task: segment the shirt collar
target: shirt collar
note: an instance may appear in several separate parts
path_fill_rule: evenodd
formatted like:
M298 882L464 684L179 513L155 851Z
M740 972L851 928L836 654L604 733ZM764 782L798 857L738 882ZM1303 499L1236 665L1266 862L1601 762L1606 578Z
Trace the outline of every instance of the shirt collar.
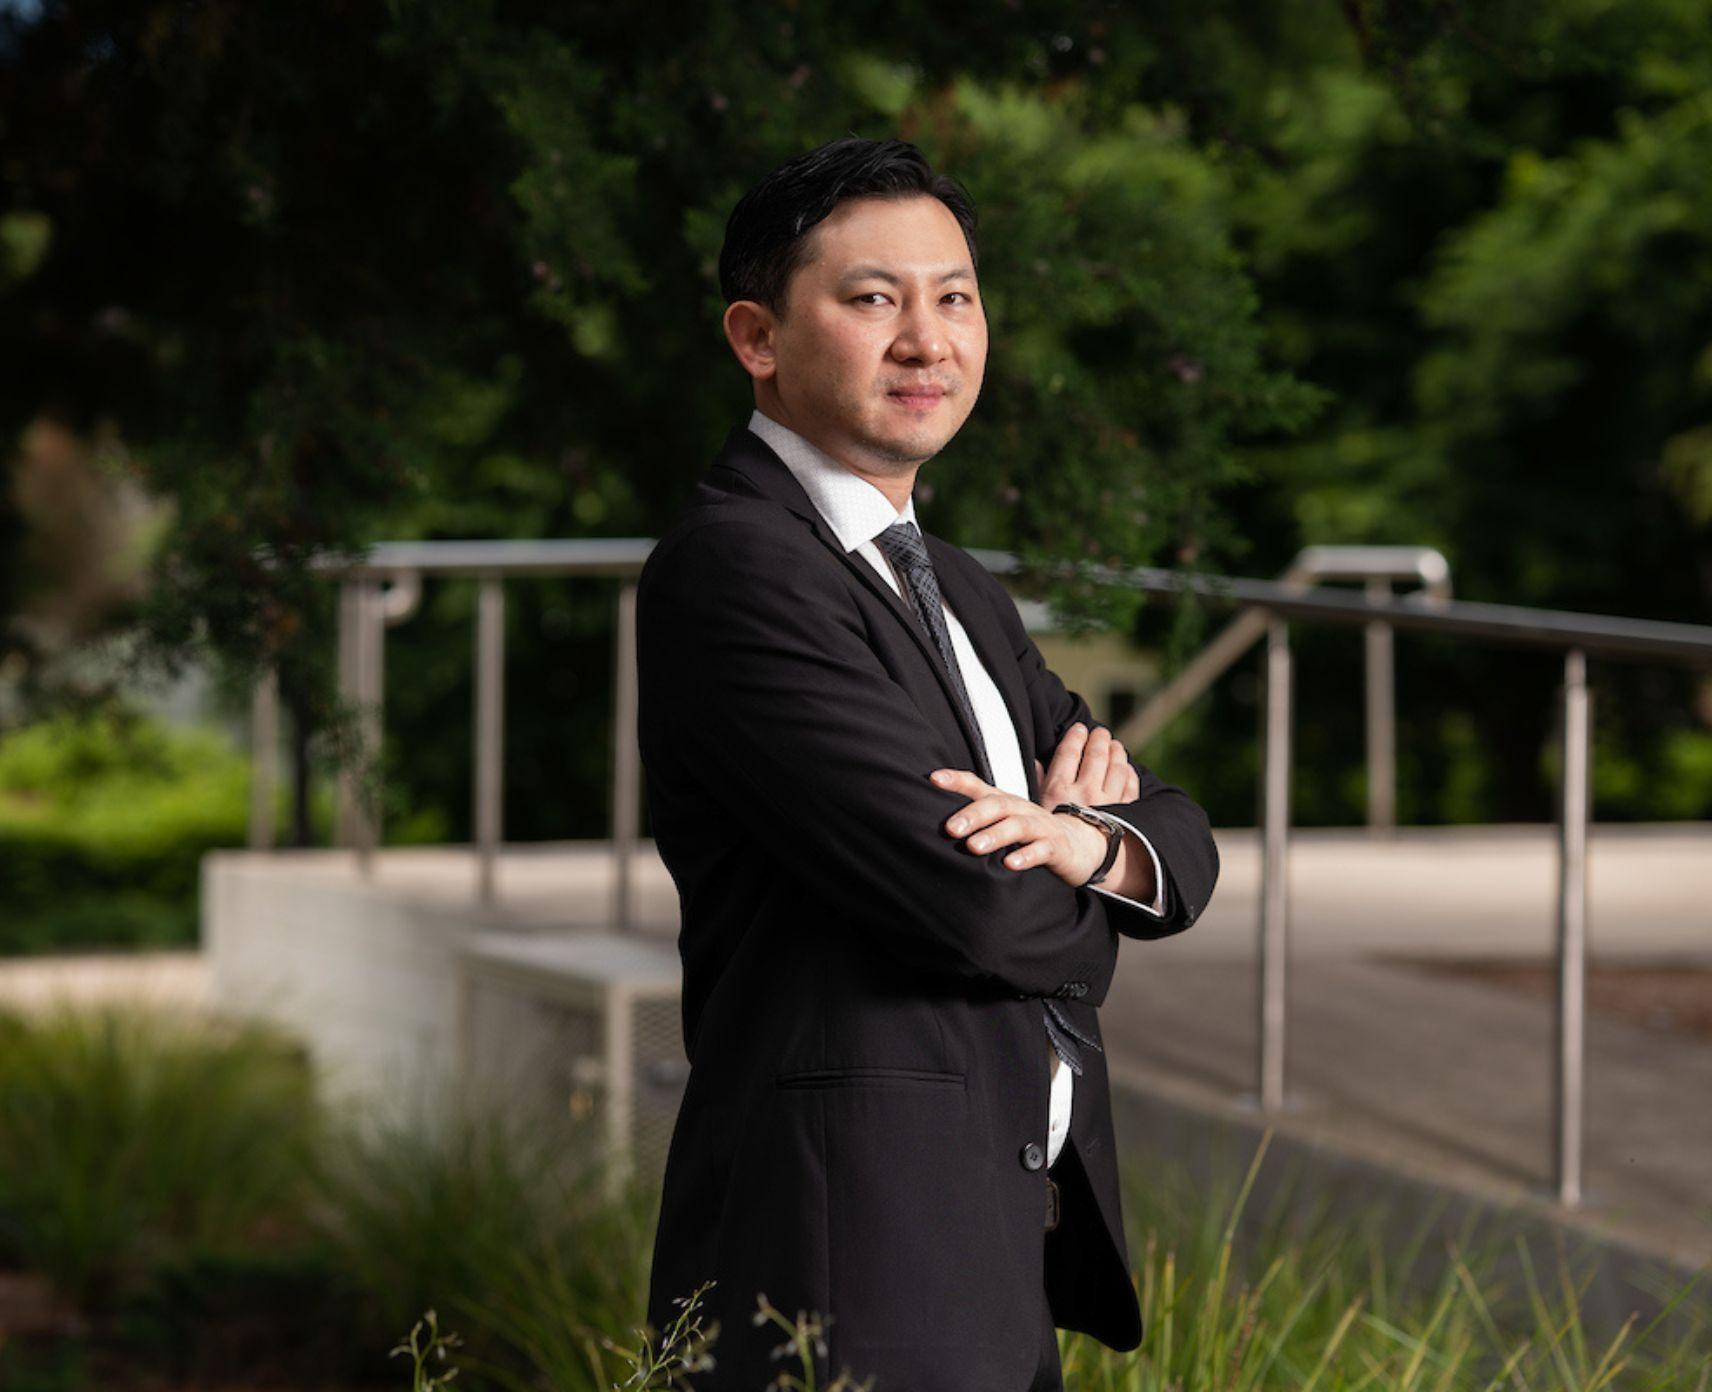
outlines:
M765 441L789 468L848 553L900 521L917 522L913 492L901 513L874 484L854 473L804 437L755 409L747 427Z

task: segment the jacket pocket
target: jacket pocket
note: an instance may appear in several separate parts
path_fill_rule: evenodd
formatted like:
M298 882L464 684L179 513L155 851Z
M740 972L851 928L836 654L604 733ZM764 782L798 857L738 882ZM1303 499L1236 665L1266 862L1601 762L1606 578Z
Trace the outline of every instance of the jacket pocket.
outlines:
M960 1089L966 1087L966 1073L901 1067L855 1066L776 1074L776 1086L783 1088L831 1088L861 1086L892 1087L946 1087Z

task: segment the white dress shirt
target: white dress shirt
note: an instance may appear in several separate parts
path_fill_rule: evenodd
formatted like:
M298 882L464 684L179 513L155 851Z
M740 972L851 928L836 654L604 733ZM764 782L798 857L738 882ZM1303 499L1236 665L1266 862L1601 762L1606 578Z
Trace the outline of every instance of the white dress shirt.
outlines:
M916 521L913 493L900 513L879 489L838 462L808 440L755 409L747 427L765 441L787 465L847 552L859 553L901 598L906 594L890 562L873 538L899 521ZM994 785L1020 798L1029 797L1019 737L999 689L979 657L958 618L941 598L953 647L992 768ZM1074 1074L1064 1066L1048 1040L1046 1046L1052 1074L1048 1123L1048 1167L1056 1160L1068 1133ZM1096 885L1091 889L1163 918L1164 878L1157 853L1146 837L1127 822L1122 825L1145 847L1154 865L1156 890L1151 906Z

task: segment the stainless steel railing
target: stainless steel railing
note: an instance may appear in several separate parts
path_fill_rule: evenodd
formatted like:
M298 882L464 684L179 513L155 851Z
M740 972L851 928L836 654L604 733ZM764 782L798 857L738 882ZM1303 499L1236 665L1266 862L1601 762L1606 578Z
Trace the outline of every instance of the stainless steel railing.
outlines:
M1284 1105L1292 669L1287 626L1291 618L1436 631L1473 639L1560 649L1564 658L1564 678L1559 690L1563 758L1559 797L1559 863L1556 925L1558 974L1554 1036L1553 1187L1560 1202L1571 1207L1581 1202L1584 1128L1584 1021L1587 924L1587 837L1590 813L1591 700L1586 673L1586 656L1665 661L1712 669L1712 627L1452 600L1433 593L1399 596L1299 589L1273 582L1139 568L1124 572L1088 567L1090 577L1173 597L1192 592L1209 599L1253 606L1265 612L1267 627L1262 883L1259 937L1257 1068L1259 1104L1268 1113ZM989 565L999 574L1006 569L996 556Z
M360 872L370 874L379 837L374 797L365 795L364 780L373 778L380 745L384 682L384 634L416 612L424 577L468 578L478 586L474 648L472 812L477 898L486 903L495 900L497 855L503 840L504 656L505 579L524 576L619 577L614 689L613 920L627 928L632 919L632 864L638 838L640 767L637 749L634 632L634 581L654 543L646 539L585 540L404 542L375 545L360 557L318 556L311 567L340 583L338 689L357 714L355 744L341 768L334 843L354 849ZM258 850L273 846L278 724L277 680L271 671L258 680L252 699L253 774L249 845Z
M1322 579L1359 579L1371 597L1385 598L1396 580L1417 580L1428 597L1439 602L1451 598L1449 564L1441 552L1429 547L1375 546L1313 546L1304 549L1278 577L1277 584L1299 593ZM1395 710L1392 626L1381 618L1365 624L1367 808L1369 829L1382 834L1395 828ZM1274 622L1263 609L1245 608L1190 663L1115 731L1127 748L1143 748L1170 720L1194 702L1255 642L1268 634Z
M1262 1110L1284 1106L1292 704L1291 620L1361 625L1368 641L1369 769L1384 768L1387 786L1369 805L1370 826L1386 829L1394 820L1391 658L1392 630L1434 631L1505 645L1541 646L1562 651L1557 961L1554 1061L1553 1186L1561 1203L1579 1204L1584 1121L1584 1011L1592 708L1585 667L1588 655L1712 668L1712 627L1452 600L1444 557L1428 548L1308 548L1274 581L1146 568L1076 567L1089 577L1178 601L1188 594L1239 608L1235 621L1120 731L1132 749L1209 685L1263 632L1266 638L1262 826L1262 893L1258 927L1257 1096ZM379 744L385 628L415 611L423 576L464 577L479 584L475 640L473 819L477 898L494 899L496 857L503 838L503 582L513 575L574 575L619 577L614 683L613 920L621 930L632 925L631 873L638 833L640 767L636 743L635 580L654 542L644 538L579 541L450 541L382 544L356 558L323 557L315 566L340 583L340 690L361 712L355 763L371 765ZM264 673L253 697L254 775L250 843L271 847L278 683ZM380 831L358 786L358 769L342 772L337 840L354 848L362 872L370 874ZM1010 552L970 551L1000 577L1021 568ZM1363 592L1310 586L1318 578L1361 578ZM1396 577L1421 581L1419 593L1391 594Z

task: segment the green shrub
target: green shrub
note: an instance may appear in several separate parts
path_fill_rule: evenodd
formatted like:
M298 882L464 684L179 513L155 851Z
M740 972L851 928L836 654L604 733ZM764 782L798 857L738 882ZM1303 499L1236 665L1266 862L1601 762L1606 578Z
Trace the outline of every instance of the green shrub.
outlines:
M64 715L0 736L0 875L5 911L0 917L0 953L36 952L100 945L166 945L196 942L199 863L204 851L245 841L249 790L248 759L216 732L171 728L151 719L111 710L88 716Z
M592 1124L564 1114L515 1121L428 1098L380 1117L361 1107L330 1123L315 1163L310 1223L333 1265L362 1292L356 1313L374 1348L433 1306L467 1333L466 1365L484 1375L476 1386L598 1388L608 1384L592 1376L587 1349L605 1329L624 1329L644 1302L658 1180L635 1180L609 1200Z
M0 1260L47 1275L60 1292L87 1310L106 1310L164 1263L192 1252L244 1251L259 1228L297 1206L318 1128L313 1079L300 1048L264 1025L221 1022L153 1007L58 1007L27 1017L0 1015Z
M91 714L65 714L0 735L0 956L97 948L189 946L199 942L199 863L208 850L247 844L250 785L250 758L216 730L175 727L122 707ZM449 830L441 809L401 805L402 788L388 784L384 836L387 845L443 843ZM332 788L317 782L311 801L311 832L324 842L333 821ZM279 788L276 826L285 824L287 793Z

